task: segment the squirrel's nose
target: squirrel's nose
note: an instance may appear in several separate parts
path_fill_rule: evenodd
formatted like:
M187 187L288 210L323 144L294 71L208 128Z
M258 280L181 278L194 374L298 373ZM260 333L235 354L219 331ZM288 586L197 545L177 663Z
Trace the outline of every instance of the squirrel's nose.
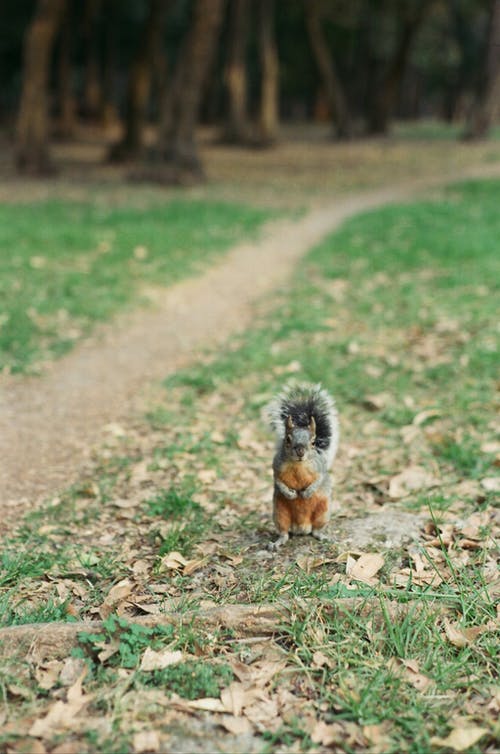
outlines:
M298 446L296 449L296 453L299 458L301 458L304 456L305 452L305 448L302 446Z

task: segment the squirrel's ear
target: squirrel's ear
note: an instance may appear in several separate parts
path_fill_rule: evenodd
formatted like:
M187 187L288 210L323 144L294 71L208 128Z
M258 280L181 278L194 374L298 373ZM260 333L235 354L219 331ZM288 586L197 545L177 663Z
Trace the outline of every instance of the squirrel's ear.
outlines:
M293 420L291 415L288 415L287 419L286 420L286 428L289 432L290 431L294 428Z
M314 439L316 435L316 422L314 416L311 416L309 427L309 430L312 437Z

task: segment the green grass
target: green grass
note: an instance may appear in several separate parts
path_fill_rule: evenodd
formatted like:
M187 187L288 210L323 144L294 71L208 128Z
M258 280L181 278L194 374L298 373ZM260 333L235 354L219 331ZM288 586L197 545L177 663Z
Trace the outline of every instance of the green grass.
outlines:
M322 382L342 404L359 405L365 395L387 392L394 398L379 417L389 425L406 425L415 412L400 400L410 394L417 403L438 393L439 409L459 420L464 414L476 433L491 417L483 408L493 404L498 363L496 318L500 283L500 261L497 240L500 236L500 182L480 181L455 185L446 191L443 200L388 207L361 215L345 223L337 233L319 245L306 259L295 281L294 294L286 297L271 319L244 336L241 341L206 367L199 366L169 378L168 386L183 385L196 395L212 392L225 381L241 379L248 373L260 373L262 392L273 389L283 380L272 377L273 370L281 372L289 363L298 365L292 376ZM470 438L467 443L473 447L476 438Z
M140 300L145 286L168 286L180 278L203 269L215 256L245 236L251 235L272 214L265 210L227 203L213 203L176 199L163 205L140 209L132 206L123 207L54 201L0 207L0 370L7 368L14 372L32 370L39 363L63 354L80 338L89 332L96 321L106 320L131 302Z
M152 526L151 532L154 537L161 542L158 553L160 557L172 551L180 551L185 554L190 555L193 544L198 543L209 525L209 520L199 505L191 499L189 492L174 488L159 492L156 496L145 502L147 514L156 518L157 522L167 521L170 525L168 531L158 531Z
M409 460L400 434L422 410L437 412L421 421L427 443L416 451L409 446L413 461L434 469L446 482L435 492L413 494L403 502L405 508L431 514L437 521L451 509L458 518L494 505L494 494L483 492L479 499L455 493L453 484L496 474L494 455L480 450L485 440L495 440L494 421L498 373L498 305L499 295L500 181L477 181L450 186L441 199L389 207L355 217L313 251L302 265L291 294L284 292L275 312L205 366L199 365L166 380L168 390L178 390L188 416L217 393L244 396L243 411L235 419L239 425L254 421L259 410L290 374L295 378L322 382L338 398L344 441L364 445L374 453L373 475L396 473L400 466L383 468L376 453L389 451L403 468ZM433 587L409 583L405 589L392 588L390 574L404 553L393 553L376 589L360 586L352 591L330 581L340 566L329 564L306 573L292 561L259 564L250 559L235 584L227 584L221 600L261 603L301 600L312 608L284 627L279 643L299 666L294 685L328 711L323 718L328 725L343 720L359 726L376 725L391 733L383 751L416 754L447 751L430 740L434 737L445 738L455 717L468 705L470 722L489 729L479 701L489 699L496 674L497 633L486 631L468 646L456 647L445 637L444 620L456 621L462 629L485 625L495 617L495 606L483 573L488 551L479 547L466 568L460 566L459 547L442 544L437 562L429 562L443 580ZM270 752L279 744L309 751L313 745L307 729L298 717L267 736ZM374 608L373 616L336 614L334 600L348 596L364 597ZM412 684L412 674L394 660L414 662L430 686L425 693ZM365 396L388 393L388 401L375 413L366 407ZM467 751L479 754L500 732L490 726L490 732ZM387 599L409 607L396 619L388 606ZM314 669L312 661L317 650L328 658L328 665ZM363 425L376 419L375 437L359 434ZM337 744L346 751L366 750L344 739ZM257 526L246 517L242 518L241 530ZM320 557L326 550L315 543L314 553Z
M465 123L460 124L454 123L446 123L445 121L433 119L413 121L408 122L400 121L393 129L394 135L403 140L448 141L453 141L462 137L465 131ZM490 131L489 138L497 139L500 138L500 128L494 127Z
M377 749L392 754L446 754L450 750L434 740L446 737L459 718L486 731L480 741L467 749L470 754L493 750L500 731L492 715L497 674L496 589L492 579L491 523L479 532L477 545L462 547L459 526L447 540L446 526L492 508L495 498L478 482L498 473L494 454L481 449L495 439L497 312L499 274L500 182L481 181L453 186L439 200L389 207L354 218L310 253L290 288L279 295L275 311L210 359L168 379L165 402L148 413L146 425L103 455L92 478L76 486L56 504L28 518L15 541L5 543L0 608L6 622L22 622L24 609L43 611L44 604L19 601L19 594L41 593L55 620L68 603L47 599L46 572L69 574L88 590L76 601L80 618L95 614L116 582L127 577L134 585L134 603L177 612L176 628L145 629L113 615L98 633L80 637L80 650L90 669L85 691L94 694L89 715L104 715L114 723L111 732L91 734L90 749L132 750L133 722L127 727L126 699L157 693L191 699L216 696L238 677L235 668L255 669L280 659L286 665L258 692L280 704L296 703L294 714L283 714L279 727L263 724L255 729L265 752L323 750L314 740L314 721L321 720L336 738L330 748L355 754L369 751L367 725L383 738ZM270 560L261 553L272 535L269 469L273 446L262 426L260 410L290 376L321 382L337 397L343 430L336 491L343 515L354 516L392 506L426 515L430 527L415 547L384 551L385 563L375 584L350 583L346 576L346 542L322 543L295 537ZM288 606L290 611L271 637L243 638L237 633L205 626L192 615L203 603ZM440 484L393 502L382 483L411 463L432 470ZM187 657L165 670L141 672L140 660L147 648L181 650ZM192 574L162 566L165 555L175 550L195 564ZM165 707L158 712L140 711L147 725L171 735L176 723L164 723ZM463 631L477 632L462 646L453 643L445 632L448 623ZM439 582L418 584L415 552ZM86 575L75 576L75 551ZM101 649L117 649L101 661ZM378 498L371 497L375 485L382 484ZM367 398L382 395L378 406Z

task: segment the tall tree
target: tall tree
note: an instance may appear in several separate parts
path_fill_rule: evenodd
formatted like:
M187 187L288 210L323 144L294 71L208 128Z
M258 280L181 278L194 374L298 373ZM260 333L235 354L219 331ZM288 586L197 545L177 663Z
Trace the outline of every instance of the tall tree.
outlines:
M246 143L249 138L248 105L248 89L246 55L248 32L250 4L249 0L231 0L230 7L228 54L225 70L225 81L228 97L228 113L225 128L224 139L231 143Z
M271 145L276 139L279 119L278 110L279 76L279 64L277 48L275 39L274 20L275 4L274 0L259 0L259 48L261 72L261 81L260 104L258 123L259 141L262 146Z
M148 14L143 28L136 55L130 70L127 84L125 132L121 141L112 147L109 157L114 160L121 160L135 157L139 155L143 146L143 135L155 64L162 54L161 46L165 19L172 0L150 0Z
M197 124L204 84L211 65L223 14L224 0L195 0L192 18L188 31L177 60L173 76L167 91L162 108L159 138L159 151L163 164L159 174L156 170L156 179L171 182L181 182L185 180L199 180L203 178L203 171L195 136L195 128Z
M99 36L98 32L100 16L102 8L102 0L86 0L83 25L83 34L85 45L85 57L83 102L85 114L91 117L100 116L102 104L102 80L99 49Z
M313 54L322 80L326 98L334 125L336 136L340 139L350 138L352 134L352 121L343 86L338 74L334 58L326 41L322 26L322 13L324 9L320 0L304 0L308 34Z
M387 132L390 118L393 112L399 90L406 68L411 50L418 31L433 0L412 0L401 4L399 14L399 28L393 53L387 62L380 81L373 89L368 114L368 131L373 134L383 134Z
M495 116L500 106L500 0L490 0L488 31L480 83L477 90L477 96L468 121L465 137L471 139L484 137L488 132Z
M57 77L58 89L57 95L58 101L59 120L58 125L58 134L64 138L68 138L72 136L74 132L76 123L76 106L72 83L72 62L71 60L73 48L73 21L70 4L63 16L61 28L58 55Z
M34 16L25 33L24 46L22 89L16 129L17 147L17 163L19 171L43 174L51 171L52 167L49 155L49 71L54 42L63 17L66 0L38 0Z

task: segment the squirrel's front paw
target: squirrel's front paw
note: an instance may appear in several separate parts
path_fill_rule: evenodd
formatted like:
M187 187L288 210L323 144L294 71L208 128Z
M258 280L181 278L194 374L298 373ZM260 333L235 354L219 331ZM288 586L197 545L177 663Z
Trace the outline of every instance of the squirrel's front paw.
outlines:
M279 479L275 479L275 490L276 488L280 494L288 500L294 500L297 496L297 492L290 487Z

